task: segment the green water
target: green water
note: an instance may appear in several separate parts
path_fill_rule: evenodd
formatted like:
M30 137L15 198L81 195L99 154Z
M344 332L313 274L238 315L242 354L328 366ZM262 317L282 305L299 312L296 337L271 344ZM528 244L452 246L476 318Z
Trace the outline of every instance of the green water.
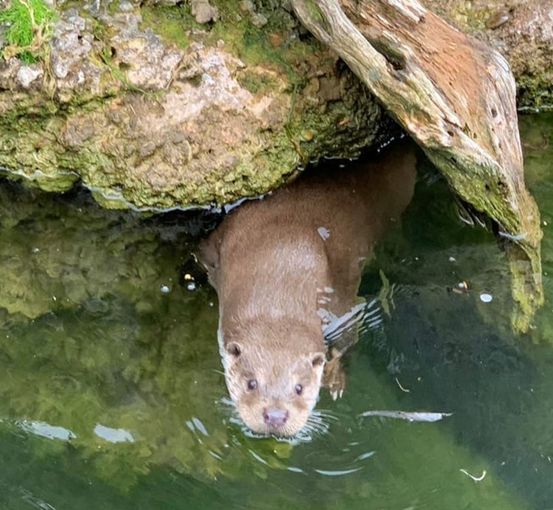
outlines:
M363 280L360 293L369 298L381 292L381 269L394 288L392 309L381 328L365 333L348 361L348 386L344 397L335 403L323 392L318 407L332 413L328 432L298 444L246 437L229 410L216 341L217 310L215 293L207 285L191 293L183 287L181 269L201 232L213 223L212 217L178 214L152 218L100 210L83 191L58 196L29 191L4 181L0 182L0 510L38 509L181 509L238 508L248 509L313 508L544 510L553 509L553 229L553 115L521 118L528 184L537 198L545 221L543 250L546 303L529 335L517 338L509 331L509 278L504 257L490 233L463 224L445 184L429 169L421 168L416 195L400 226L382 243ZM359 419L360 412L376 409L450 412L454 415L437 423L414 423L378 418ZM467 282L469 292L453 291L460 282ZM481 293L494 297L488 304L481 301Z

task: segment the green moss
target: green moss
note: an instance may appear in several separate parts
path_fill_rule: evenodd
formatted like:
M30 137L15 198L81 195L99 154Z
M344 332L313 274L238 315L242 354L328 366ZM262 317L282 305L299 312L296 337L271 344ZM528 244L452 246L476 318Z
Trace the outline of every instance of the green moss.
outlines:
M553 77L550 69L544 69L542 75L526 75L521 77L517 80L518 94L518 101L519 107L523 109L527 108L532 109L544 109L553 107Z
M241 16L234 12L230 13L223 9L220 23L216 23L210 33L210 38L213 44L218 40L223 40L230 50L247 64L252 66L263 65L286 75L291 84L301 82L305 79L299 67L312 57L313 53L319 49L318 43L313 40L308 43L290 37L289 33L272 32L265 27L261 28L254 26L246 15ZM275 47L270 39L271 35L287 40L283 47Z
M383 117L381 109L376 104L363 85L355 79L345 81L342 85L336 82L335 87L343 86L345 89L340 101L329 101L320 106L312 106L308 104L299 104L293 108L286 129L289 140L293 143L305 164L329 155L334 157L349 158L358 158L362 150L374 143L374 138L377 127L382 133L386 132L387 119Z
M118 13L119 12L120 2L119 0L110 0L107 7L109 14L113 15Z
M189 45L190 41L188 33L188 29L200 27L191 15L187 6L180 5L175 7L159 6L145 6L141 8L143 28L149 28L166 41L174 44L178 47L184 49Z
M268 74L251 71L247 69L236 77L239 84L253 94L262 93L269 93L274 90L278 84L277 80Z
M64 157L65 152L60 146L55 134L60 132L69 109L77 107L68 105L63 110L51 99L36 95L32 96L20 94L12 97L7 101L11 108L0 102L3 114L0 118L0 168L9 170L3 170L1 175L16 180L24 179L29 186L53 192L63 192L69 190L80 179L76 171L80 168L75 160L66 161Z
M101 41L99 42L105 43L109 40L110 34L107 26L103 23L94 18L89 19L92 34L96 40Z
M326 18L323 14L318 5L312 0L307 0L306 5L307 9L309 10L309 14L315 23L323 28L323 30L330 34L331 28Z
M298 67L304 64L320 47L316 40L301 41L292 33L296 26L292 16L284 12L279 5L264 11L269 21L265 27L256 27L251 21L249 13L241 11L239 0L213 0L212 4L219 9L220 19L212 24L198 24L190 12L190 6L185 4L173 6L145 6L141 8L144 28L150 28L163 39L185 49L191 41L190 30L195 30L200 33L195 38L209 45L214 45L223 40L230 53L237 56L250 66L263 65L286 75L288 79L294 83L301 82L304 78ZM275 40L283 41L275 46Z
M316 4L316 3L311 0L308 0L306 3L308 9L311 17L319 24L323 24L325 21L325 19L320 9Z
M12 0L11 5L8 9L0 12L0 23L7 23L9 26L6 33L6 39L9 46L3 50L4 58L8 58L9 54L17 54L24 62L29 63L37 61L41 55L39 53L42 46L49 36L51 24L54 20L56 16L54 11L47 6L43 0Z

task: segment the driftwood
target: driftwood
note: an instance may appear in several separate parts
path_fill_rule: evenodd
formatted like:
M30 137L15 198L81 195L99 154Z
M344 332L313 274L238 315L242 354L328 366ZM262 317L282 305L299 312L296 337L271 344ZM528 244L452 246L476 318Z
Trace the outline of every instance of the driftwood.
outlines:
M318 39L332 48L348 65L419 145L446 177L454 190L462 199L489 216L496 222L499 234L508 242L507 252L511 268L513 296L516 306L512 322L516 331L527 331L534 312L543 302L540 253L541 232L538 208L524 185L522 154L518 128L514 79L506 61L501 55L484 44L462 33L425 8L416 0L293 0L292 4L298 18Z

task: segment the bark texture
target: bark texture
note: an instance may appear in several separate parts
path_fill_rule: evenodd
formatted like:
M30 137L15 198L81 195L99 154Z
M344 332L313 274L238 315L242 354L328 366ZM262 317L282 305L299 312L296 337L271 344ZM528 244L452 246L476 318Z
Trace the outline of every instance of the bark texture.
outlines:
M513 296L517 304L512 325L521 332L527 329L535 308L543 303L540 254L541 231L537 206L525 187L522 154L517 121L515 82L506 60L485 44L462 33L425 8L416 0L294 0L293 5L299 18L317 38L334 49L392 115L419 144L433 163L441 170L460 197L478 210L487 214L497 223L500 236L510 242L507 251L513 274Z
M529 109L553 107L553 0L474 0L467 2L456 0L425 0L425 5L452 22L463 31L469 33L490 44L507 58L517 82L519 108Z

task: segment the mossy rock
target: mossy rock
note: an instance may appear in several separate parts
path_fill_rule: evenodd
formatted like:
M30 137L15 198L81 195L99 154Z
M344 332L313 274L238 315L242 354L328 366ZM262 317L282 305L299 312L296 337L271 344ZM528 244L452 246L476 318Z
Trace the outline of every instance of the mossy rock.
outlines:
M132 12L107 12L95 16L72 7L59 14L48 52L49 63L38 68L36 79L22 83L20 77L30 72L27 65L12 58L0 73L0 114L0 165L14 176L48 191L65 191L80 180L105 207L156 210L221 205L243 197L260 195L283 184L301 166L324 157L355 157L391 127L378 105L334 55L302 31L290 12L269 3L263 5L264 27L254 25L251 12L241 10L241 2L214 2L220 15L217 23L198 25L186 4L169 7L147 5Z

